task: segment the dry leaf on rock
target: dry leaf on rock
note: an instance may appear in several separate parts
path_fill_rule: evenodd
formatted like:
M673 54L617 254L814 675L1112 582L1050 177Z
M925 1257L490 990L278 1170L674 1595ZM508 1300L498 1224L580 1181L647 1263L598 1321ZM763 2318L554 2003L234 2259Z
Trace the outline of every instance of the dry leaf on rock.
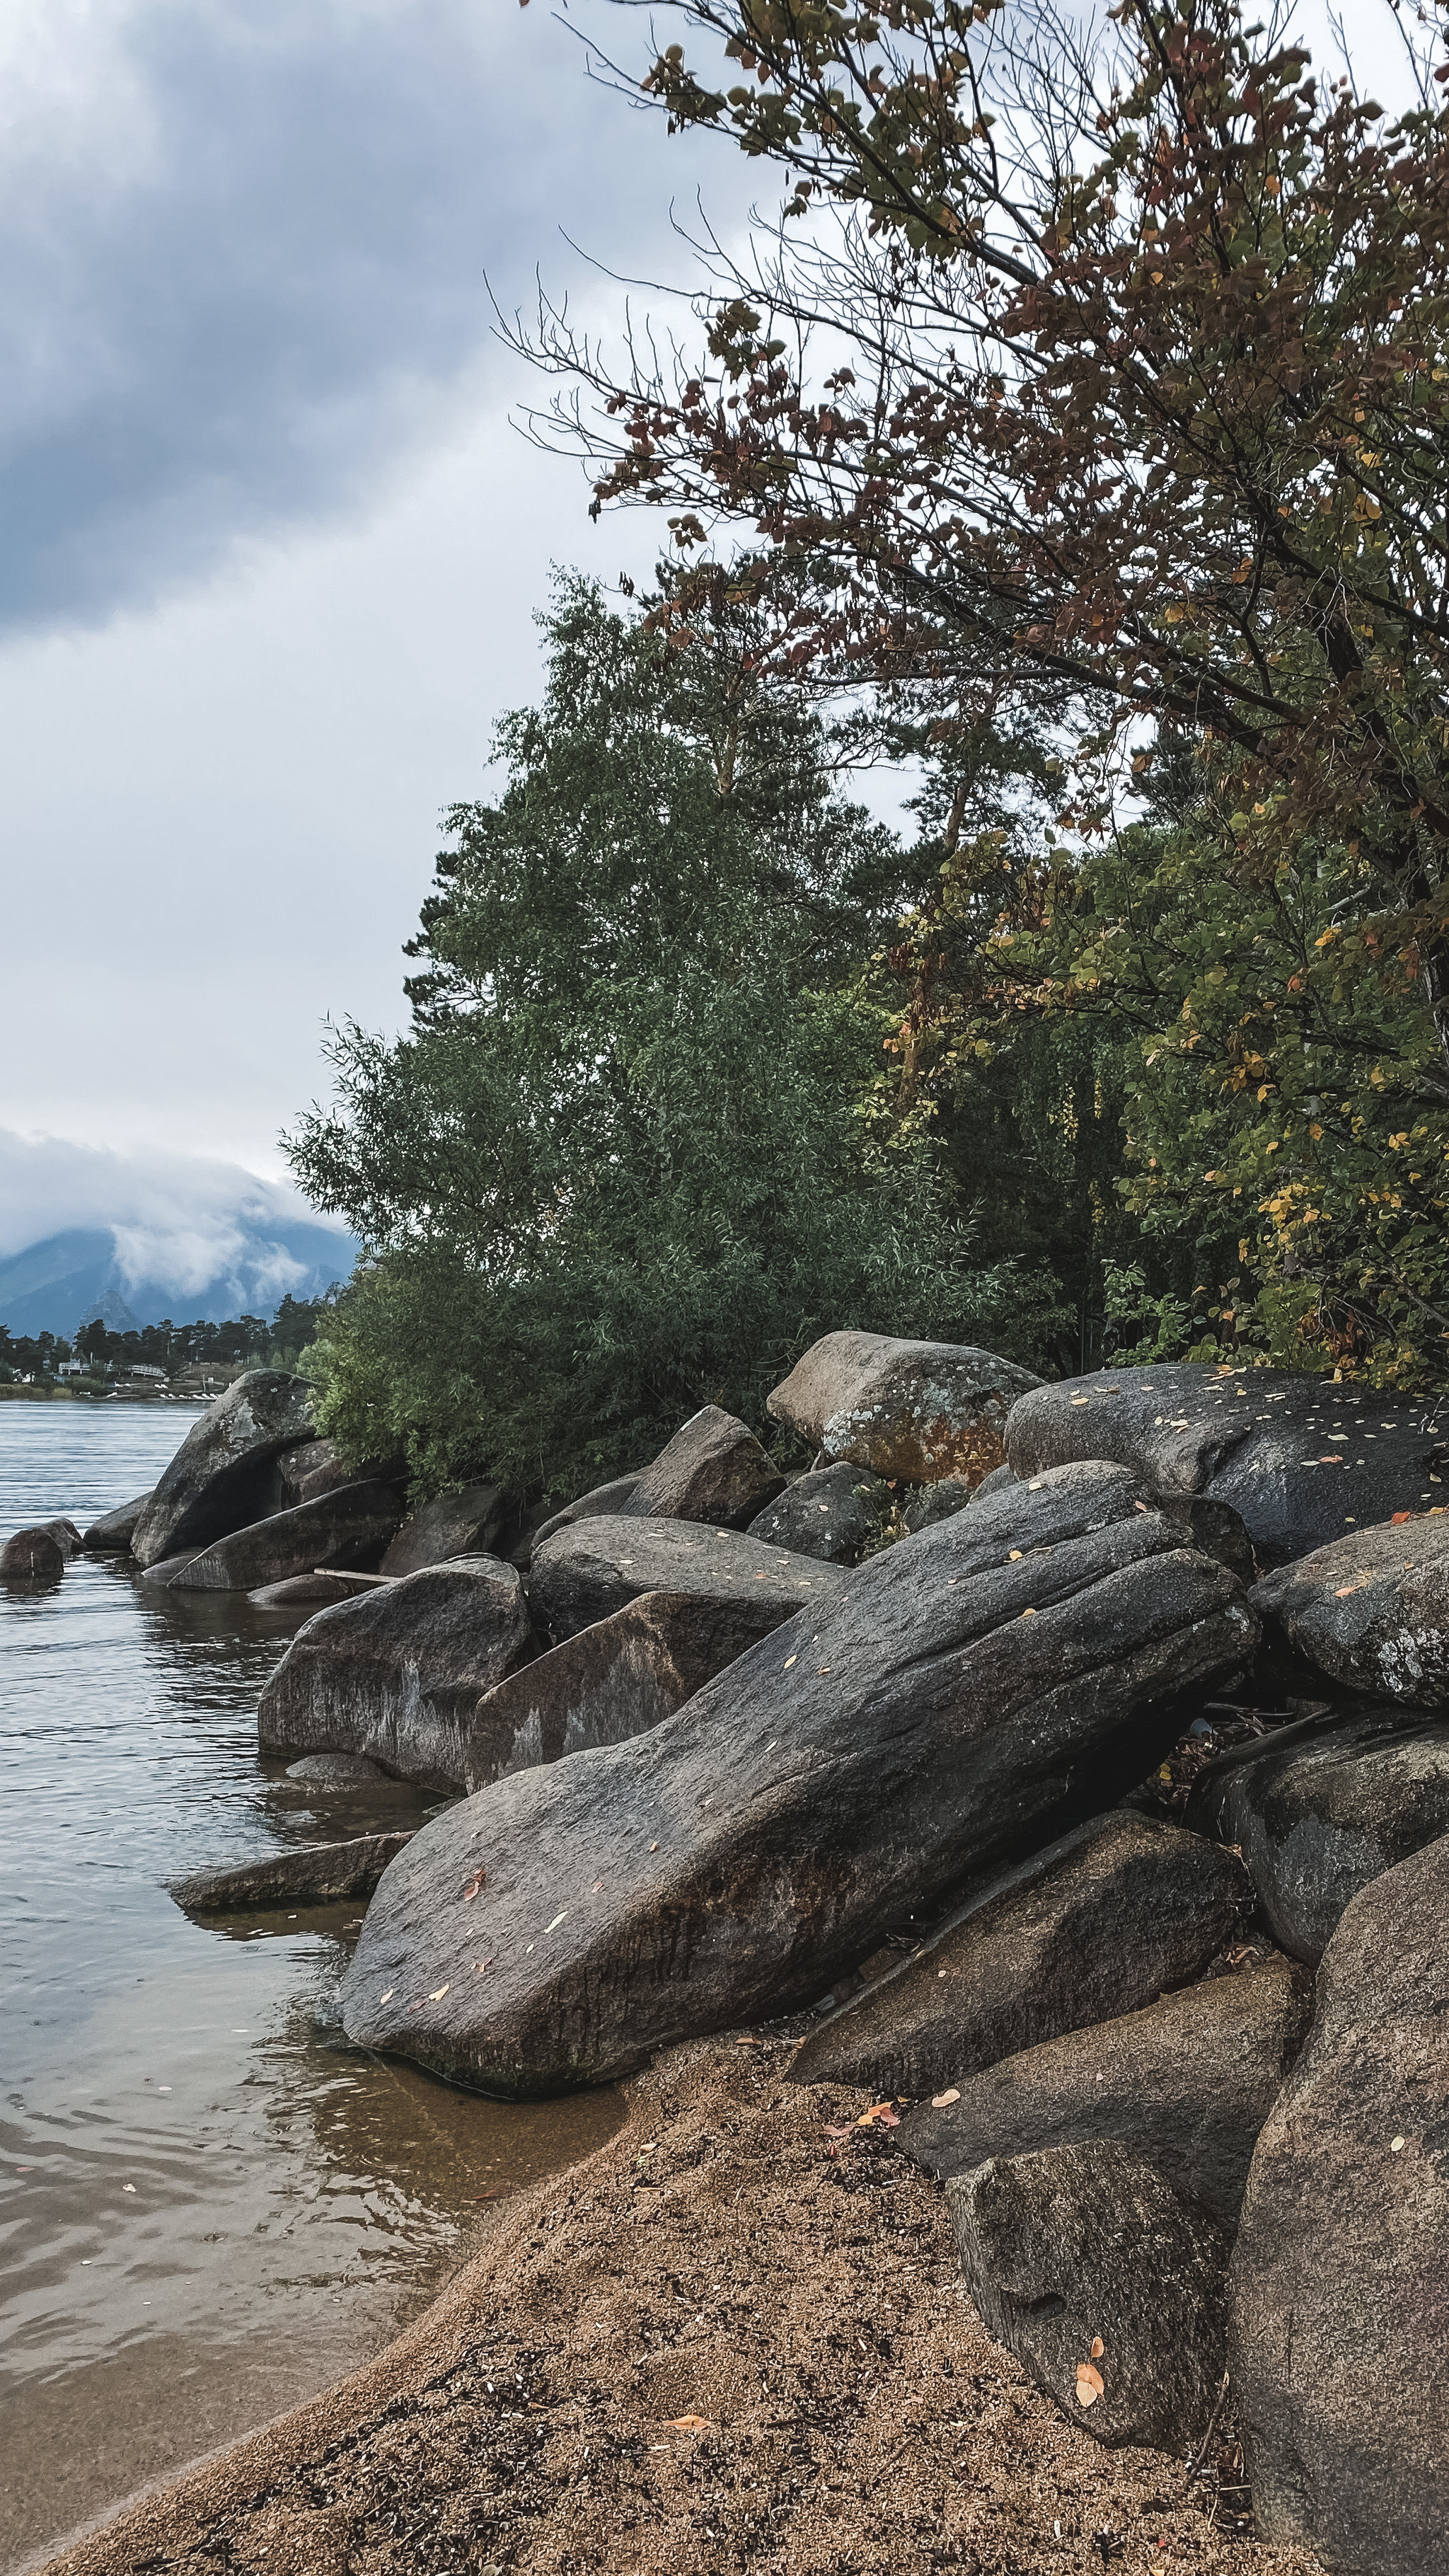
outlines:
M960 2089L952 2087L946 2090L932 2098L932 2107L939 2108L947 2107L960 2099Z
M1076 2394L1078 2402L1083 2408L1090 2407L1104 2392L1104 2381L1099 2371L1089 2362L1079 2362L1076 2371Z

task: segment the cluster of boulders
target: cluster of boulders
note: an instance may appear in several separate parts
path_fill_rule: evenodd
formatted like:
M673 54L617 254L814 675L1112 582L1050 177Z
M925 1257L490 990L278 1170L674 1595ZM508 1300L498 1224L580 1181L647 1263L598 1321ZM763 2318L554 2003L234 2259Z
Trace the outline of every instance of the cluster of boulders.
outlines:
M531 1529L488 1487L400 1520L365 1587L307 1618L262 1693L261 1744L302 1761L372 1766L455 1794L416 1834L316 1853L319 1888L374 1889L341 1999L348 2036L496 2095L534 2097L626 2075L663 2044L794 2013L808 2016L796 2080L865 2087L895 2107L895 2144L944 2184L971 2292L989 2326L1088 2432L1196 2455L1229 2389L1261 2531L1357 2576L1428 2576L1449 2525L1449 2446L1439 2385L1449 2317L1449 1493L1435 1407L1264 1368L1141 1367L1046 1386L984 1352L837 1333L813 1347L769 1402L815 1457L788 1479L744 1425L708 1406L653 1461ZM382 1472L303 1497L273 1486L271 1512L222 1526L182 1453L130 1536L148 1563L253 1568L313 1501L345 1497L359 1533ZM1173 1806L1184 1744L1222 1745ZM185 1902L268 1902L276 1896L192 1884ZM293 1454L276 1418L267 1472Z

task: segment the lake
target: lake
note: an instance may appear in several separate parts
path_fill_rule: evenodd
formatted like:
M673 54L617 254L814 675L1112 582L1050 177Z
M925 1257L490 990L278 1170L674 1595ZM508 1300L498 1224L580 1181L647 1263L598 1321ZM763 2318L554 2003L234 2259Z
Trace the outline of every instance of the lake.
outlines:
M321 1794L256 1747L258 1692L305 1613L257 1612L240 1596L146 1591L127 1560L79 1557L50 1590L0 1589L0 2218L5 2254L0 2315L0 2418L5 2426L0 2565L12 2576L142 2485L276 2414L358 2364L416 2313L487 2225L489 2203L602 2144L624 2115L612 2090L549 2106L494 2104L345 2045L332 2001L361 1912L358 1905L193 1922L171 1902L165 1881L200 1863L421 1822L441 1802L398 1783ZM0 1401L0 1535L62 1512L82 1526L152 1485L195 1418L189 1407Z

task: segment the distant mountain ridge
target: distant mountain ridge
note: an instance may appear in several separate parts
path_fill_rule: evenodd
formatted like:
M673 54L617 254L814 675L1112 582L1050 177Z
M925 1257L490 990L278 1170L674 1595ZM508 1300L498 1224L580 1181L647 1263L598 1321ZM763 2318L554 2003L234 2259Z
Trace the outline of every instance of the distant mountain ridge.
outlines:
M242 1225L215 1272L200 1287L179 1285L175 1277L135 1278L121 1264L114 1232L108 1228L76 1228L53 1235L0 1262L0 1323L16 1338L48 1331L66 1339L98 1314L114 1330L134 1329L170 1318L174 1323L223 1322L249 1312L269 1319L286 1293L300 1300L314 1298L350 1274L359 1247L354 1238L316 1223L270 1218Z

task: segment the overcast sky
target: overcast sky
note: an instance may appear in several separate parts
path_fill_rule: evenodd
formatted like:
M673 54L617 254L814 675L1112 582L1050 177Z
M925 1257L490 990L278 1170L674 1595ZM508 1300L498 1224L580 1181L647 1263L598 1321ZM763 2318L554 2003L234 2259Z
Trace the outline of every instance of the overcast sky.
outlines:
M614 577L652 562L658 528L640 516L590 526L579 469L534 453L507 423L537 385L493 337L485 271L504 305L531 299L534 268L585 317L617 322L624 294L567 247L565 233L619 272L687 279L670 205L692 218L696 188L727 235L773 181L702 138L679 139L589 78L585 50L543 0L523 11L511 0L9 0L0 20L0 522L7 532L0 572L0 1131L123 1154L0 1151L0 1252L63 1225L104 1221L111 1174L130 1208L185 1189L177 1154L207 1157L197 1194L215 1203L218 1161L278 1176L277 1131L326 1085L320 1038L328 1015L397 1026L404 943L427 885L443 806L483 789L490 727L537 679L533 612L555 561ZM643 58L648 22L589 0L571 0L567 21Z
M0 1129L123 1150L133 1177L154 1156L170 1189L178 1150L278 1174L277 1130L325 1085L320 1033L328 1014L396 1026L403 961L448 802L481 790L493 719L532 691L538 668L532 619L555 561L614 576L652 562L657 534L638 516L592 528L579 469L532 452L507 419L538 388L494 336L484 272L505 305L531 299L535 268L582 313L617 318L624 295L567 247L565 233L620 272L687 276L669 221L703 183L711 214L738 227L751 182L729 153L667 139L662 124L589 80L586 52L547 7L506 0L10 0L0 22L0 230L6 245L0 315L0 855ZM103 1215L105 1161L47 1157L0 1153L0 1191L23 1168L0 1241ZM643 54L645 22L577 0L567 16Z

